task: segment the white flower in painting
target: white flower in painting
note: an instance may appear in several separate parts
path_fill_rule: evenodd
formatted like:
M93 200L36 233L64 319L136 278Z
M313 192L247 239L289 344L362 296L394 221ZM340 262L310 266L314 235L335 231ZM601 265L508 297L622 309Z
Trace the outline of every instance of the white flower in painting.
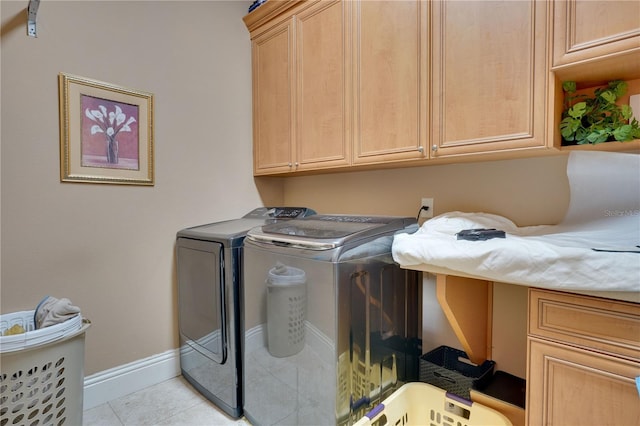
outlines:
M85 109L85 116L94 122L99 123L91 126L91 134L104 133L110 136L114 136L121 132L132 132L130 125L137 120L133 117L127 118L120 106L116 105L115 107L115 111L108 112L106 107L103 105L99 105L97 110ZM108 120L108 125L105 121L106 117Z
M102 123L104 123L104 116L105 116L101 111L97 110L89 110L88 107L85 111L85 115L90 119L93 121L98 121Z
M130 124L131 124L137 121L136 120L134 117L130 117L124 125L122 126L121 131L131 131Z
M99 133L104 133L100 126L98 125L93 125L91 128L91 134L93 135Z
M122 125L121 124L125 121L126 117L126 116L122 111L120 107L116 105L115 108L115 112L110 112L109 115L109 122L112 126L113 125L115 120L116 126Z
M91 136L100 133L106 133L107 153L107 161L110 163L118 163L118 142L115 136L120 132L132 132L130 125L137 120L132 116L128 118L119 105L115 105L114 111L108 111L104 105L99 105L97 110L92 110L88 108L85 111L85 117L98 124L93 124L90 130ZM108 124L104 121L108 119Z

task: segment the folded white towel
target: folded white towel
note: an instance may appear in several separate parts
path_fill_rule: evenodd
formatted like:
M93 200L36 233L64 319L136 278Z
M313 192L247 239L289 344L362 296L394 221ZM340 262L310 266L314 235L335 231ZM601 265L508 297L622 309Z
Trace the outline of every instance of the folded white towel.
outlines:
M38 305L35 311L34 320L36 329L38 329L61 323L79 314L80 310L78 307L73 305L69 299L65 298L58 299L47 295Z

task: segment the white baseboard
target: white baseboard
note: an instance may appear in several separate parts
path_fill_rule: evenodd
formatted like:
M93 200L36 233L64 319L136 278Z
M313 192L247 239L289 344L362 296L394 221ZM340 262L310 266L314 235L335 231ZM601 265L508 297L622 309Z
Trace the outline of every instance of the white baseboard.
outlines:
M173 349L162 353L85 377L84 383L83 410L90 409L114 399L137 391L175 377L181 374L179 356L179 349Z
M181 375L179 353L179 349L173 349L162 353L85 377L84 383L83 406L84 410L90 409L112 400L135 392ZM332 341L318 329L307 322L306 327L307 342L316 350L323 360L333 362L335 349ZM264 336L266 325L262 324L247 333L247 343L251 350L265 345Z

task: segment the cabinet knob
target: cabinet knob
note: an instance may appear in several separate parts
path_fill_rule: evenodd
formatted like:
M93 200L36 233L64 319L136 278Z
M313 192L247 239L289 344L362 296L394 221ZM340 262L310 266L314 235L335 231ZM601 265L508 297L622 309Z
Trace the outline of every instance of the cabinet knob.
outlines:
M419 146L417 150L418 150L418 152L422 153L424 150L425 149L421 146Z
M294 164L296 168L298 167L299 163L297 162L294 163Z
M289 169L290 168L292 167L292 163L290 161L288 164Z
M437 151L438 150L438 146L434 144L431 148L433 152Z

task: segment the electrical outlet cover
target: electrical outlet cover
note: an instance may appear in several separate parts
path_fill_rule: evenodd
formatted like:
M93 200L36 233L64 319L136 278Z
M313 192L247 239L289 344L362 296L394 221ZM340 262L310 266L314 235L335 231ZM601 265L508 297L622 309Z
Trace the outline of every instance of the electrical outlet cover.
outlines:
M419 217L422 218L432 218L434 215L434 202L433 198L422 198L421 201L421 207L429 207L428 210L420 210L420 214Z

